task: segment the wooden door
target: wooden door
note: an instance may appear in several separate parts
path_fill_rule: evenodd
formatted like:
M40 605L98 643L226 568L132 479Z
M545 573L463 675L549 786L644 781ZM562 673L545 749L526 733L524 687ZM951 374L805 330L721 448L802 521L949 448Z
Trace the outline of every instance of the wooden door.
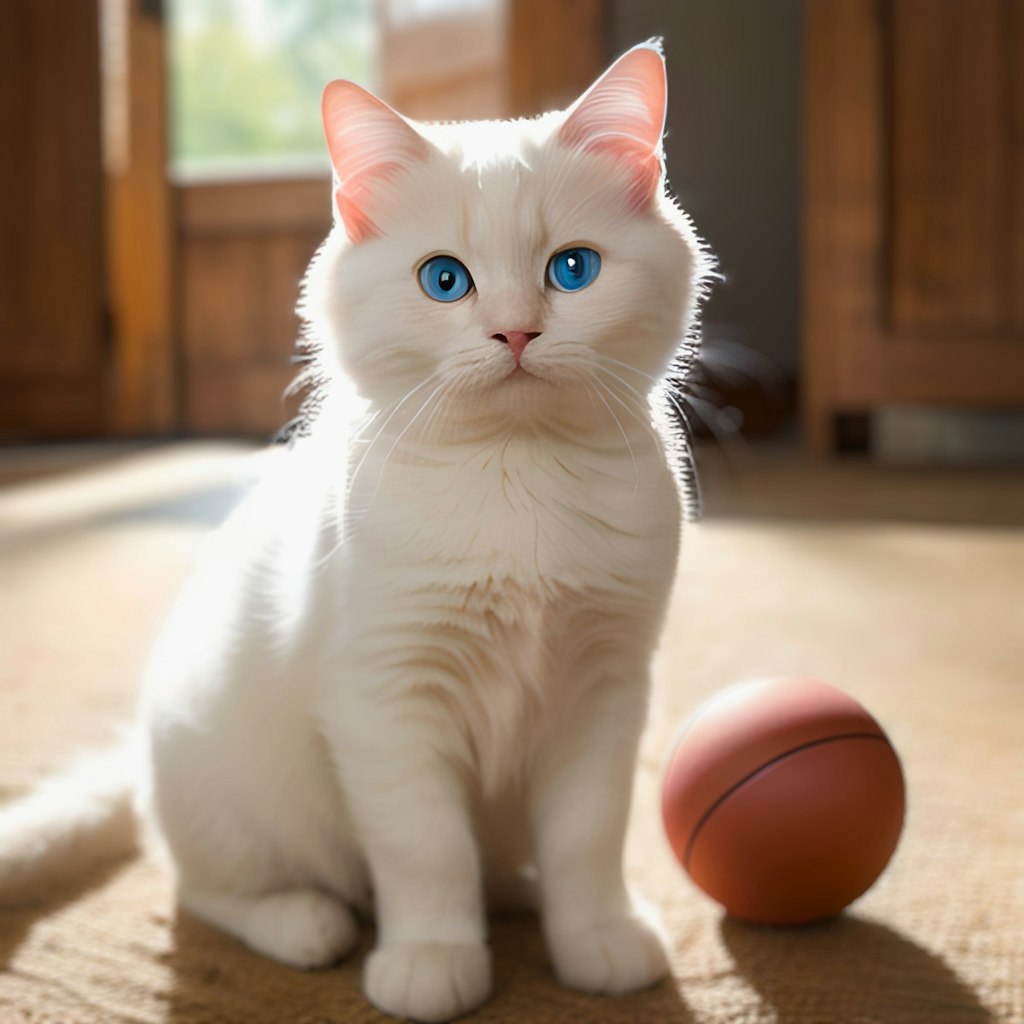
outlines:
M97 0L5 0L0 6L0 263L0 441L88 435L102 432L107 364L103 257L103 182L100 136L100 78Z
M812 447L821 454L834 450L836 415L898 405L936 405L983 408L1024 405L1024 65L1024 0L805 0L805 169L804 192L805 428Z
M168 177L168 130L165 7L163 0L101 0L102 28L101 61L104 89L105 246L110 335L110 364L106 426L108 433L123 435L159 435L178 430L181 425L174 284L176 245L173 222L173 196Z

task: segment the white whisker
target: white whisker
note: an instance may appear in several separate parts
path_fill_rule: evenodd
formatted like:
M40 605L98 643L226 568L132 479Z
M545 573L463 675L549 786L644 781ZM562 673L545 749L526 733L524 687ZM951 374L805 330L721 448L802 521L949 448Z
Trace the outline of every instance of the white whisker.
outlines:
M681 386L672 382L667 376L659 379L627 363L604 354L594 353L599 361L608 361L636 373L653 382L656 387L652 390L664 397L678 414L681 420L688 448L693 448L695 435L686 408L689 404L701 418L702 422L707 422L695 406L696 397L692 392L694 385L686 382L685 386L691 393L688 397ZM616 376L622 384L627 384L617 373ZM613 372L604 367L605 372Z
M650 423L650 408L645 399L641 396L642 405L635 408L616 392L608 382L603 382L608 394L622 405L627 412L648 434L657 448L661 447L663 442ZM624 384L618 376L613 374L617 380ZM602 372L611 373L606 368Z
M372 449L377 442L384 433L390 423L409 399L427 385L437 378L437 374L431 374L411 389L395 404L377 432L369 442L358 463L348 478L346 488L347 493L351 493L356 478ZM380 415L380 410L374 417Z
M637 400L640 404L640 407L644 409L650 414L650 401L649 396L640 392L626 381L623 377L607 367L598 365L595 368L601 372L607 374L617 381L620 385L628 390Z
M331 525L338 538L336 542L327 553L317 560L311 567L314 572L322 570L345 544L345 521L352 517L351 497L355 480L375 445L385 432L388 425L406 403L419 391L434 379L437 375L431 375L412 388L396 402L373 437L365 442L357 436L352 443L359 441L365 443L366 447L355 468L347 477L340 509L335 504L331 511L333 521ZM386 407L375 413L361 424L357 434L371 425L384 414Z
M608 403L599 390L595 392L597 397L605 406L619 430L625 443L633 465L635 478L634 487L634 498L639 490L639 484L640 480L638 464L628 437L621 423ZM599 388L604 387L607 391L607 386L597 378L592 378L594 383Z
M419 417L441 391L450 386L450 381L442 380L440 384L430 393L411 418L398 434L383 460L373 489L364 511L369 512L372 507L384 477L389 461L407 433L416 422Z
M669 449L669 454L679 476L683 491L684 508L687 519L692 521L700 518L702 502L694 452L694 437L683 399L677 389L673 388L666 379L656 383L655 394L662 395L671 408L679 415L679 426L672 433L677 436L676 444ZM600 368L602 372L610 374L638 398L641 398L650 413L649 398L644 398L620 376L605 366ZM652 380L650 375L610 357L601 357L609 360Z
M594 352L593 355L599 360L613 363L616 365L632 371L646 378L655 384L660 383L663 378L657 378L628 363L622 361L603 353Z

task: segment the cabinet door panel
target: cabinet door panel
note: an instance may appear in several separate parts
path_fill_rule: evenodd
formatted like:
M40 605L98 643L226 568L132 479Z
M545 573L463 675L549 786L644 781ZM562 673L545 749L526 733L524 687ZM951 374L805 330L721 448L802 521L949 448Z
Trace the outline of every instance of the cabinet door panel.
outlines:
M98 18L95 2L68 3L57 0L6 0L0 6L0 137L3 141L0 182L0 437L13 439L96 432L101 422L105 355L103 331L102 200Z
M892 256L892 314L896 327L996 329L1006 321L1009 292L1009 104L1008 75L1011 52L1008 35L1010 7L1002 0L894 0L891 6Z

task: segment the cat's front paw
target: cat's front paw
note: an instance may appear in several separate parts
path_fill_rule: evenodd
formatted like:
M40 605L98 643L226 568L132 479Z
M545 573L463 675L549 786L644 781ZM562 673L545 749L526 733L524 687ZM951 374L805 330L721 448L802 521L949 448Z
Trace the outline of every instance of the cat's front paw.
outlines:
M255 902L248 918L245 937L251 947L283 963L304 969L324 967L334 963L352 949L358 940L358 928L352 915L346 907L332 897L311 889L288 891L269 896Z
M631 992L652 986L668 973L668 963L662 940L655 927L638 916L614 918L577 932L549 934L548 941L556 975L563 986L586 992L614 994Z
M365 994L373 1004L388 1014L427 1023L446 1021L475 1009L485 1002L491 992L491 963L489 951L483 945L461 944L400 944L376 948L367 960L364 977Z

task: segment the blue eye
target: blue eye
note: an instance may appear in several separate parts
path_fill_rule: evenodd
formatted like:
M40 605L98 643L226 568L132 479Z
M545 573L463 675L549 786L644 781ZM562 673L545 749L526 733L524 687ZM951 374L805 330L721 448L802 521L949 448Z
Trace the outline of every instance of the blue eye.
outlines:
M599 274L602 259L594 249L579 247L564 250L555 254L549 262L547 272L548 279L555 288L567 292L580 290L591 284Z
M467 269L460 261L450 256L438 256L430 259L421 266L418 276L421 287L427 296L439 302L453 302L465 296L474 285Z

